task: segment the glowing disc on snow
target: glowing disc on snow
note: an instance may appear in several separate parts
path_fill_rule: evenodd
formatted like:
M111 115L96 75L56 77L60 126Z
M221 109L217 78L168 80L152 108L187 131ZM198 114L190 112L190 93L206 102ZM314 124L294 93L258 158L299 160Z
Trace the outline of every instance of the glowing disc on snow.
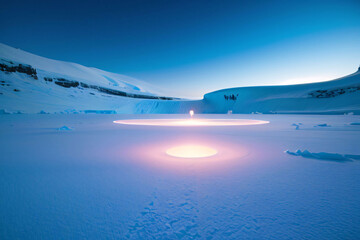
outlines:
M178 146L171 148L166 151L166 154L170 155L170 156L182 158L201 158L213 156L218 152L214 149L206 146L196 145L181 145L183 146Z
M114 123L121 124L132 125L155 126L236 126L253 125L266 124L270 121L255 120L249 119L126 119L124 120L120 120L114 121Z

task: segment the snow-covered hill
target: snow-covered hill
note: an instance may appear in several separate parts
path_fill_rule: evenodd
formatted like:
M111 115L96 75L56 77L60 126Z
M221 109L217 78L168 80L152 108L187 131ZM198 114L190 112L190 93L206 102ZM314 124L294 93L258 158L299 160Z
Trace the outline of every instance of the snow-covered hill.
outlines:
M324 82L305 84L294 85L274 86L248 87L225 89L206 94L204 100L211 108L211 113L225 113L229 111L236 113L282 113L315 114L340 114L349 113L360 114L360 67L357 72L341 78L330 81Z
M191 109L198 113L250 113L254 112L265 113L311 113L334 114L352 113L360 114L360 69L355 73L342 78L326 82L307 84L282 86L248 87L225 89L206 94L202 100L192 101L170 97L165 93L145 82L122 75L84 66L74 63L54 60L38 56L0 43L0 113L14 113L18 112L27 113L152 113L187 113Z
M50 112L95 112L140 113L149 111L138 106L140 102L145 101L140 105L152 107L157 106L157 102L176 100L176 98L168 97L155 87L147 83L119 74L107 72L99 69L87 67L74 63L54 60L42 57L2 44L0 44L0 109L4 112L20 112L27 113Z

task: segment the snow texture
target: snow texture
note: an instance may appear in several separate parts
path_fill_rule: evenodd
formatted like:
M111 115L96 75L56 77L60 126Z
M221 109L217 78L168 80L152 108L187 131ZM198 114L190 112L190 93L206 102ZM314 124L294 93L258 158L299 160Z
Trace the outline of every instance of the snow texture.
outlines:
M232 118L265 120L271 122L265 125L208 127L202 128L138 126L114 124L114 120L134 118L187 118L187 115L129 115L107 114L8 114L0 116L0 239L217 239L311 239L321 240L336 239L358 239L360 235L360 166L359 161L343 161L343 159L356 159L360 154L360 128L347 124L358 121L357 115L219 115L202 115L196 117L207 118ZM217 155L210 158L191 160L176 159L164 154L166 149L191 142L208 146L219 150ZM295 161L294 156L282 153L284 149L309 149L311 157L316 153L341 153L341 155L320 154L334 160L324 161L305 160ZM53 130L61 126L77 129L69 134ZM334 127L314 128L316 124L326 122ZM297 131L291 124L300 122L304 125ZM342 164L335 162L339 158Z

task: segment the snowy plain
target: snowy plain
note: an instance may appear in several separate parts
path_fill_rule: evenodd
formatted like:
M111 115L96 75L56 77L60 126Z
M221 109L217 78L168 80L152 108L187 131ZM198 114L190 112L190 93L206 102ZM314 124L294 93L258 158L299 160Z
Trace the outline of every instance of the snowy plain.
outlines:
M360 124L360 116L353 115L198 115L199 118L232 118L266 120L269 124L249 126L195 127L134 126L113 123L114 120L137 118L187 118L185 115L20 114L0 115L0 239L358 239L360 235L360 160L342 162L331 159L315 159L287 154L286 150L293 152L299 150L317 153L321 152L354 155L360 155ZM218 150L218 154L212 157L199 159L184 159L167 156L165 152L168 148L186 143L195 143L213 147Z

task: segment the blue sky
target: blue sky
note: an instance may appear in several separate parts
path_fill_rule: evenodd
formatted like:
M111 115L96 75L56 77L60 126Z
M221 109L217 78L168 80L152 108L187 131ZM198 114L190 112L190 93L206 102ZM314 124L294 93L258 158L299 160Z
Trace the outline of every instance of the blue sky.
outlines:
M310 82L327 80L355 72L360 62L360 0L324 1L255 1L169 1L140 1L136 0L122 1L15 1L1 2L0 14L1 26L0 42L43 56L60 60L76 62L81 64L127 75L155 84L168 91L170 95L194 98L201 97L204 93L223 88L245 86Z

